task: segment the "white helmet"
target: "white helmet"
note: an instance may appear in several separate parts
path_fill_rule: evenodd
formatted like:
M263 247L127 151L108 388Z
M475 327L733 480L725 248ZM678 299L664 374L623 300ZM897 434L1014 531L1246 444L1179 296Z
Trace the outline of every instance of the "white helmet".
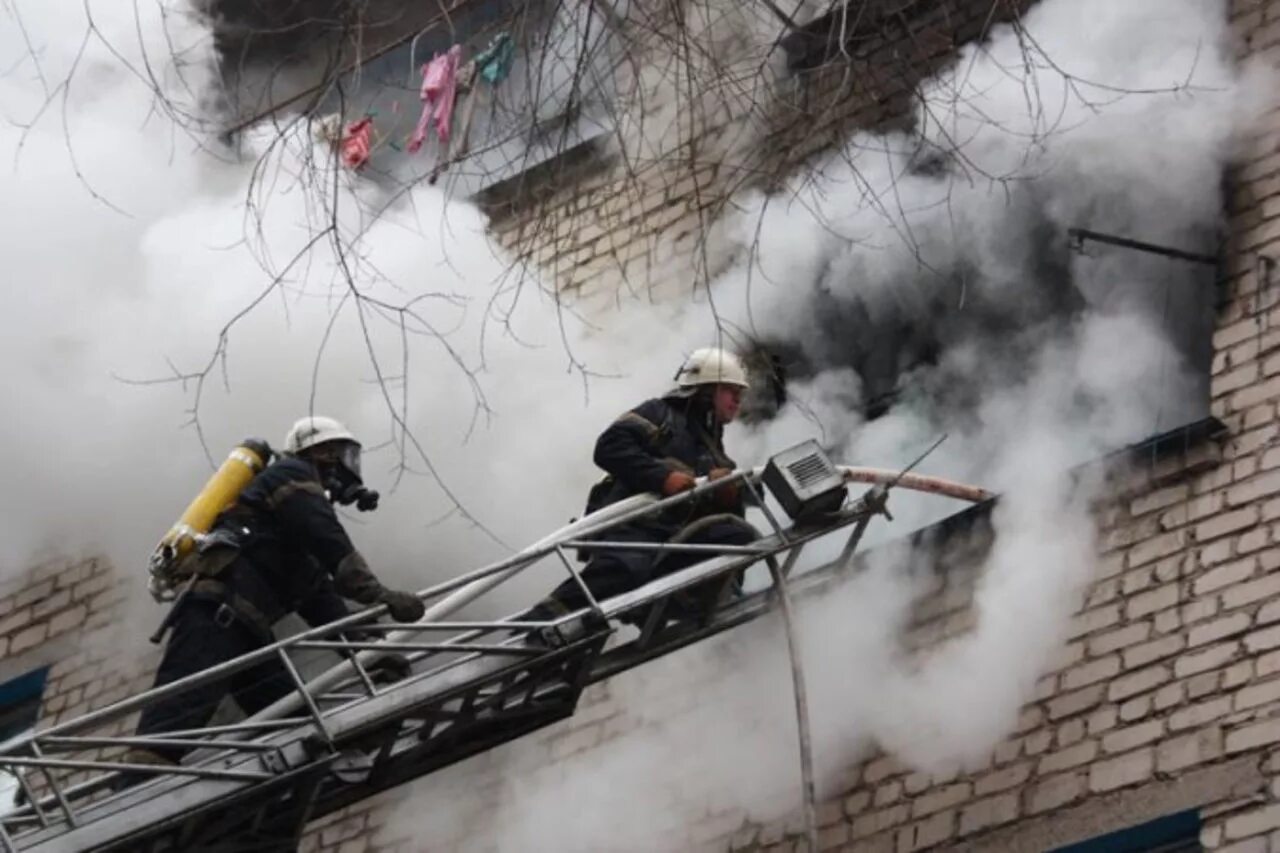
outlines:
M350 431L336 419L322 416L309 416L298 420L291 428L284 439L284 451L291 454L297 454L322 443L340 440L350 441L359 446L358 442Z
M679 387L690 388L705 385L726 384L748 389L749 383L746 370L740 358L728 350L712 347L699 349L693 352L680 369L676 377Z

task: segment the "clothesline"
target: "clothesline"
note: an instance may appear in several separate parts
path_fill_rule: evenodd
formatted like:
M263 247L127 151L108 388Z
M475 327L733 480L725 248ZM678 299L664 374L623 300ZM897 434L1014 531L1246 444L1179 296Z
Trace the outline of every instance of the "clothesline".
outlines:
M465 153L478 90L476 81L483 80L493 89L509 76L514 60L514 44L509 34L504 32L495 36L485 48L464 64L462 46L455 44L443 53L438 53L421 67L422 80L419 92L423 110L405 148L409 154L416 154L422 147L433 125L441 147L438 161L430 179L433 183L448 162ZM332 128L323 122L322 138L338 146L341 161L346 167L357 171L367 164L374 146L373 139L375 114L371 113L347 125L338 139L334 141ZM458 150L450 152L453 116L459 97L469 95L461 117Z
M359 56L344 67L338 74L339 78L350 74L400 48L411 39L415 40L426 33L433 31L443 23L448 25L452 16L467 12L467 7L479 5L482 0L457 0L447 8L442 8L419 28L413 36L406 35L390 42L367 55ZM319 99L332 82L327 76L323 81L308 87L280 101L269 104L264 110L240 121L223 131L227 137L232 137L277 112L312 97Z

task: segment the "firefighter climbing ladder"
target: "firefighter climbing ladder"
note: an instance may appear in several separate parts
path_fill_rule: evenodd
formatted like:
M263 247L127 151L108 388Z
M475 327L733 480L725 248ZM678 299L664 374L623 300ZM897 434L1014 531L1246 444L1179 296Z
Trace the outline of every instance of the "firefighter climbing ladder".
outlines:
M778 455L763 469L746 471L668 499L639 495L581 519L514 556L420 592L429 609L415 624L378 623L385 608L372 609L294 636L218 666L8 743L0 752L0 767L17 773L26 802L0 818L0 848L12 851L83 851L294 850L308 821L570 716L584 687L752 619L787 599L787 591L818 587L850 560L872 517L886 513L886 492L896 486L977 503L991 496L981 489L907 473L833 466L811 441ZM554 561L581 583L569 550L620 547L705 555L706 559L631 592L598 603L554 621L447 621L448 615L544 560ZM146 704L262 663L276 657L295 682L295 692L246 721L146 737L121 735ZM609 543L610 529L701 496L735 479L754 496L771 530L750 546ZM668 619L681 592L763 563L770 568L772 587L736 600L698 621ZM807 545L837 533L848 534L838 559L787 581ZM121 763L124 748L166 745L193 748L181 765L160 767ZM334 650L345 660L317 678L304 682L294 658L317 649ZM391 684L380 684L369 665L390 650L407 655L412 674ZM633 638L607 644L622 616L640 628ZM123 772L146 774L145 781L115 792L113 784ZM791 520L786 525L763 497L766 487ZM870 485L859 499L844 498L850 482ZM342 632L355 628L380 635L354 642ZM69 785L70 773L88 777ZM544 642L527 642L535 631Z

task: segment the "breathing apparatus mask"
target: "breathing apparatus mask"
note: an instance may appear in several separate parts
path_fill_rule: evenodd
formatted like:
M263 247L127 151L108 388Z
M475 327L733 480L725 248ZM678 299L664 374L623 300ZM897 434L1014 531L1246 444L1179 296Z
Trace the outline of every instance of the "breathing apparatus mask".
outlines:
M364 486L361 474L361 446L353 441L340 441L326 454L320 467L323 486L334 503L345 506L355 505L359 511L371 511L377 509L379 493Z

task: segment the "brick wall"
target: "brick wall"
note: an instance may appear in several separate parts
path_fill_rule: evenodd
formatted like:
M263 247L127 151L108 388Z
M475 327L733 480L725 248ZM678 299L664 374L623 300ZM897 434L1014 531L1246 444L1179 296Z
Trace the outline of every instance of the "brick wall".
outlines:
M51 725L122 698L133 685L114 658L118 647L117 620L126 590L107 563L99 558L76 560L54 560L40 564L26 578L10 585L0 598L0 681L16 677L41 666L50 665L40 717L44 725ZM143 661L135 669L147 668Z
M0 682L12 679L46 666L48 671L38 718L38 728L48 728L148 689L158 656L121 617L126 611L128 585L100 558L55 559L42 562L23 578L7 585L0 593ZM129 717L98 731L103 735L131 732L135 720ZM110 750L61 754L60 758L107 756ZM33 773L27 779L40 793L48 790L45 779ZM90 775L87 771L61 776L74 785Z

